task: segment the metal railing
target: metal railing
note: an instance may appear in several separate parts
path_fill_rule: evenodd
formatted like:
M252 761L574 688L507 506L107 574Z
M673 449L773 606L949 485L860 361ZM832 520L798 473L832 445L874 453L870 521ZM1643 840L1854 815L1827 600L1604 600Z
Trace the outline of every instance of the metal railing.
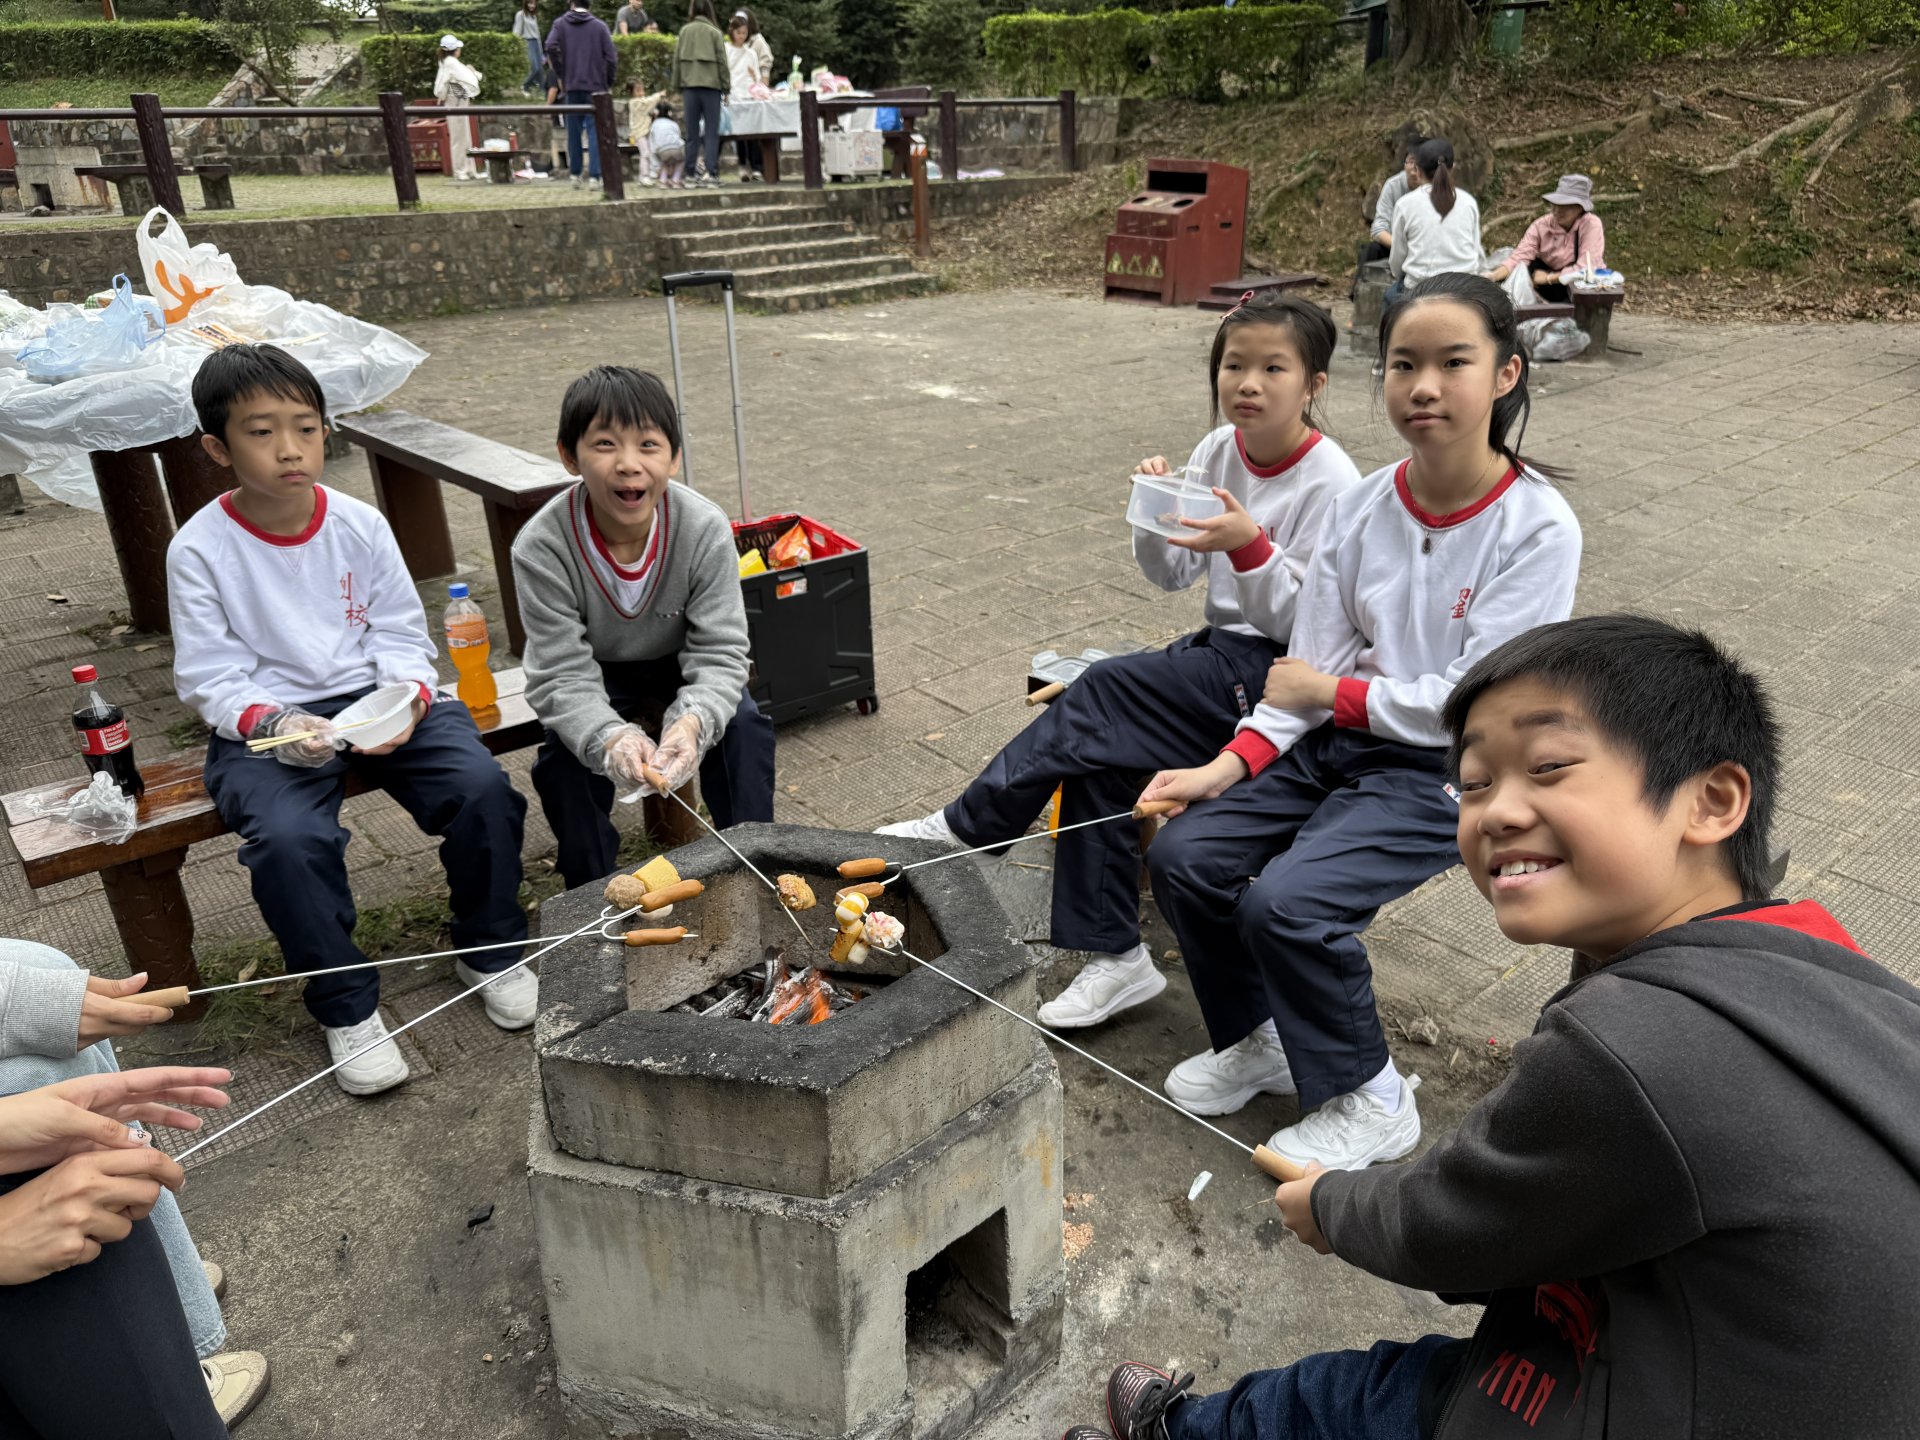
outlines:
M381 92L377 106L162 107L157 94L132 94L129 109L0 109L0 122L133 121L154 203L178 216L186 214L179 173L166 128L169 121L207 120L270 122L287 119L379 119L382 123L398 206L402 211L419 208L420 197L408 121L516 115L591 116L605 199L625 199L625 177L612 94L602 90L585 105L508 104L452 106L408 105L400 92ZM1065 89L1053 97L961 98L951 90L926 99L822 98L807 90L799 97L804 188L819 189L825 185L820 137L822 118L832 114L883 105L901 110L904 118L937 112L940 162L944 180L957 180L960 172L959 109L1059 108L1059 161L1066 172L1076 170L1076 92Z

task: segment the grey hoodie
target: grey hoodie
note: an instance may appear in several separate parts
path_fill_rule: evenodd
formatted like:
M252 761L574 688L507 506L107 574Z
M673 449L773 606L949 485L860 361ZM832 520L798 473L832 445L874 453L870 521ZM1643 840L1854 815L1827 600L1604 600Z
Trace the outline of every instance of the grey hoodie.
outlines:
M1532 1036L1515 1047L1513 1073L1417 1163L1329 1174L1313 1189L1313 1215L1336 1254L1395 1283L1482 1299L1488 1306L1469 1345L1429 1371L1427 1397L1439 1440L1505 1436L1714 1440L1761 1436L1883 1437L1920 1435L1920 1001L1920 993L1867 959L1821 906L1806 902L1723 911L1647 937L1551 998Z
M585 766L601 771L603 739L622 719L609 702L600 663L678 658L683 676L681 690L665 711L663 727L689 711L701 717L703 750L712 748L739 706L748 676L748 630L730 521L713 502L677 482L669 484L654 522L663 529L658 578L637 615L624 615L601 586L585 560L584 547L590 544L584 483L556 496L527 524L513 544L513 564L527 640L524 661L527 698L539 718Z

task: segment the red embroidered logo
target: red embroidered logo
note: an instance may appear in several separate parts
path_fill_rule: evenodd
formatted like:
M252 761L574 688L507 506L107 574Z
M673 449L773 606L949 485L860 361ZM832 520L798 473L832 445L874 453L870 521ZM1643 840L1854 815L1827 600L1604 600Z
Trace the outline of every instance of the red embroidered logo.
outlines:
M1537 1424L1547 1402L1558 1383L1554 1376L1543 1371L1537 1372L1533 1361L1517 1357L1513 1351L1502 1353L1479 1379L1476 1387L1525 1421L1530 1428Z
M1462 619L1466 617L1469 601L1472 594L1472 588L1468 587L1460 590L1457 601L1451 613L1451 618Z
M345 620L349 627L368 625L367 607L355 599L352 571L348 571L340 579L340 595L345 607Z

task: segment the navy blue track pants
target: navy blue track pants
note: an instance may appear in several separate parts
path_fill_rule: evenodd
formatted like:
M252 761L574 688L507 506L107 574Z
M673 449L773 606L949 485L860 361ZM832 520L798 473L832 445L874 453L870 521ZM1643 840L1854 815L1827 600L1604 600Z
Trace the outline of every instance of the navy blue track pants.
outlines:
M1174 818L1150 849L1148 861L1156 901L1177 937L1215 1051L1223 1050L1273 1018L1305 1111L1355 1089L1381 1071L1389 1058L1361 934L1381 906L1456 863L1457 806L1445 792L1444 751L1412 746L1329 724L1314 730L1260 773Z
M1182 638L1162 651L1115 657L1094 664L1000 752L945 812L948 824L969 847L1019 837L1033 823L1058 785L1065 782L1060 822L1063 826L1128 810L1155 770L1203 765L1231 739L1238 721L1259 702L1271 663L1284 649L1267 639L1210 628ZM1119 954L1139 944L1139 822L1124 820L1059 835L1054 860L1051 943L1060 948Z
M244 838L238 857L251 873L253 895L292 973L356 964L367 958L351 938L357 917L344 859L351 833L338 823L350 773L393 796L425 833L441 838L440 857L447 874L454 947L524 940L529 928L518 898L526 801L482 744L468 709L455 699L438 698L406 744L387 756L369 756L343 751L318 769L296 768L217 735L209 743L205 772L206 787L226 825ZM327 1026L355 1025L373 1013L380 994L378 970L310 979L303 999L314 1019ZM522 952L505 949L470 957L470 968L490 973L517 964ZM367 691L300 705L310 714L331 717Z
M532 768L531 779L557 843L558 866L570 889L606 878L618 861L619 835L609 816L616 795L612 780L587 768L550 730ZM775 728L744 690L739 706L719 740L703 755L699 769L700 791L717 829L748 821L772 821L775 772ZM610 704L622 717L642 724L657 740L662 714L684 682L677 658L649 661L600 663Z

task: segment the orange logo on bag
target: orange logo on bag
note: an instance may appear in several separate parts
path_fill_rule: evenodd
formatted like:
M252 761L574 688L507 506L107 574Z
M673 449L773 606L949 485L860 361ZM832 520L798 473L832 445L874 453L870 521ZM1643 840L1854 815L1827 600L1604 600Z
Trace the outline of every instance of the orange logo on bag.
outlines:
M185 318L195 304L213 294L220 286L199 289L190 276L180 275L177 282L170 276L164 262L156 260L154 264L154 278L158 286L174 303L166 305L162 311L169 326Z

